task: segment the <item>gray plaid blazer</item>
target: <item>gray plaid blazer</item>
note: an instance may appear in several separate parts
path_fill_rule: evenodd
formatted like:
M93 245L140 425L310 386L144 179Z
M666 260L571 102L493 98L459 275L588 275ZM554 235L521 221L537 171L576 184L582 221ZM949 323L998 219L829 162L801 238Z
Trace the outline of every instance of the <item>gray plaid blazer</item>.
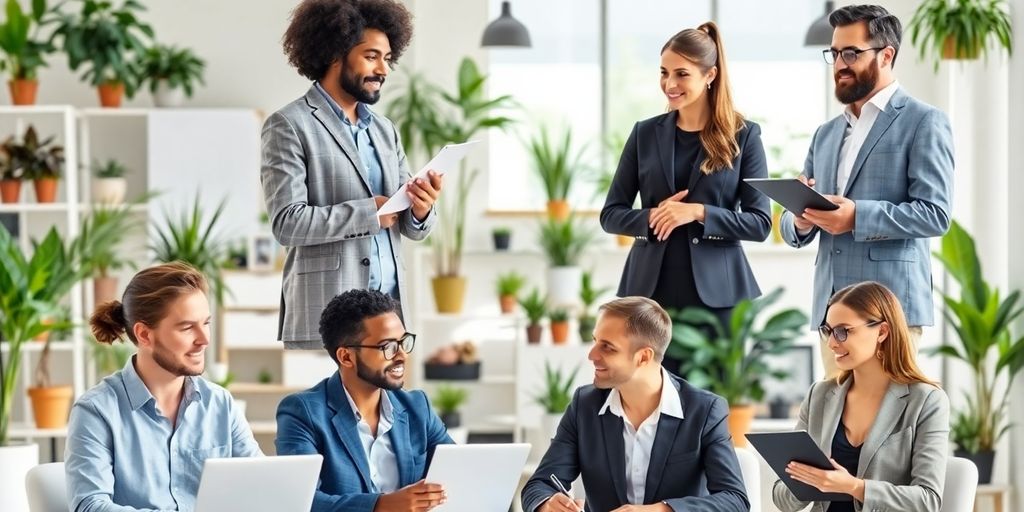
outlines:
M335 296L349 289L367 288L369 280L369 260L372 238L380 229L368 178L350 134L345 132L326 99L317 91L314 84L306 94L270 116L262 128L261 182L274 236L287 250L283 279L278 337L287 348L320 349L319 320L324 307ZM384 195L390 196L410 178L408 164L398 133L390 120L374 113L369 131L370 138L378 153L383 171ZM437 218L433 210L420 228L415 227L411 211L407 209L389 232L397 259L398 289L401 296L404 289L405 268L401 258L401 236L416 240L425 239ZM403 316L409 318L404 305Z

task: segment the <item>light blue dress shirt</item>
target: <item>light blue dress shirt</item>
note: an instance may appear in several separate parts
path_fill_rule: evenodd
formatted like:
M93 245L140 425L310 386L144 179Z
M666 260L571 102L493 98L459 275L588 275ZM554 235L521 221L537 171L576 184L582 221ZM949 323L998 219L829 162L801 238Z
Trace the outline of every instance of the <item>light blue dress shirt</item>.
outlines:
M391 441L389 433L394 423L393 407L387 394L381 390L380 414L376 438L372 434L368 423L364 421L353 399L346 389L342 386L349 404L352 409L357 421L357 429L368 463L372 482L375 487L373 492L387 494L398 490L400 481L397 459Z
M357 123L353 125L332 97L316 81L316 88L325 97L332 109L351 135L358 151L360 159L366 171L372 194L376 196L385 195L383 189L383 172L378 154L369 136L369 128L373 115L372 111L363 103L357 103ZM371 246L368 289L378 290L393 296L397 297L397 267L393 248L388 230L383 228L373 238Z
M81 397L71 409L65 453L68 501L72 512L187 511L194 509L203 464L207 458L263 456L246 420L226 390L199 377L187 377L175 428L158 410L156 401L134 368L134 355L122 370L108 377Z

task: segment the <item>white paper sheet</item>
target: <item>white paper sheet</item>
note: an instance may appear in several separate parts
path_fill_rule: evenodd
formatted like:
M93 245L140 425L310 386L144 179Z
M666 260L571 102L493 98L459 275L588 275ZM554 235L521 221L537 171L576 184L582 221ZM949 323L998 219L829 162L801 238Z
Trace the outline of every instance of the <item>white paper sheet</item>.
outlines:
M420 178L427 179L427 171L433 170L443 175L456 169L459 163L478 141L468 141L464 143L445 145L421 170L414 175L412 179ZM399 212L411 207L412 203L407 194L407 184L403 184L378 210L378 216Z

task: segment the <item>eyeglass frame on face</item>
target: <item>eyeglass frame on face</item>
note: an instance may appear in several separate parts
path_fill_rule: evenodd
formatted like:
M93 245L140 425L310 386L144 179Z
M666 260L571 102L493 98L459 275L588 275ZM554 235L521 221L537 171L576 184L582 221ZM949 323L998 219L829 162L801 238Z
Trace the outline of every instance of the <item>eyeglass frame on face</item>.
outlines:
M385 359L390 361L394 359L400 349L407 354L411 353L415 346L415 342L417 335L413 333L407 332L400 338L396 339L387 339L379 341L376 345L370 345L356 344L342 345L342 347L349 348L367 348L380 350ZM412 339L407 351L404 345L407 339ZM391 355L388 357L388 348L393 346Z
M822 340L827 340L831 337L834 337L838 343L844 343L848 340L849 332L856 328L865 327L874 327L884 323L884 320L874 320L855 326L839 326L833 327L823 322L818 328L819 335L821 336Z
M854 47L847 47L840 50L830 48L822 50L823 60L830 65L834 65L837 61L837 57L841 57L841 60L848 66L852 66L859 58L861 54L870 51L882 51L890 46L884 46L882 47L870 47L865 49L861 49ZM852 59L848 59L847 56L851 52L853 55Z

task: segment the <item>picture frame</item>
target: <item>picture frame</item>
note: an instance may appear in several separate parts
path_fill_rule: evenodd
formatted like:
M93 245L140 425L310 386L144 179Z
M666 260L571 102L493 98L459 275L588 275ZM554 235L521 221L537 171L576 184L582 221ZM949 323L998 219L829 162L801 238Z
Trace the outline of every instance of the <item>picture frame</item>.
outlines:
M247 266L248 270L263 271L275 269L275 262L277 251L277 244L272 235L268 233L252 234L249 238L247 256Z

